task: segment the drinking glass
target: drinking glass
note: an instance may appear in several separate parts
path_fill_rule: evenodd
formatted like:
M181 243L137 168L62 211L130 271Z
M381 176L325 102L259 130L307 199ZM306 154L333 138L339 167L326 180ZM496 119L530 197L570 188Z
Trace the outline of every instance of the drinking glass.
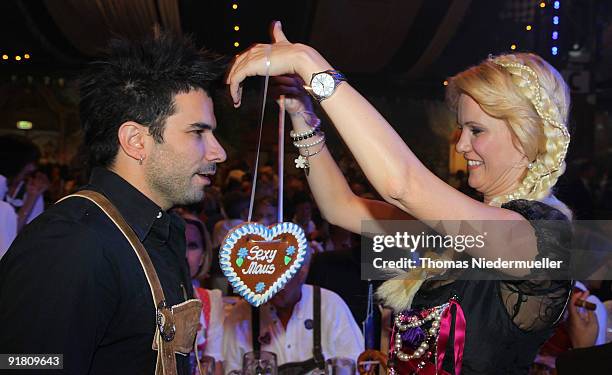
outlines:
M326 375L356 375L356 366L355 362L351 359L342 357L335 357L326 360L326 369L325 371Z
M242 371L243 375L277 375L277 359L275 353L264 351L252 351L244 354L243 359Z

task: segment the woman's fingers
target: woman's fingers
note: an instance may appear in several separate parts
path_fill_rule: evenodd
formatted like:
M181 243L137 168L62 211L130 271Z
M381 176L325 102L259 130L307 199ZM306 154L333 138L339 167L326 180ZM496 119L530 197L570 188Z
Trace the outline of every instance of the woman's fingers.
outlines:
M249 50L237 55L236 56L233 60L229 70L226 77L226 84L229 84L233 73L238 63L244 59L246 55Z
M282 30L282 26L280 21L275 21L272 31L272 42L275 43L281 42L283 41L287 42L288 41Z
M272 76L286 74L293 74L294 70L291 59L297 51L292 44L288 42L286 37L283 32L280 22L276 21L273 25L272 30L273 45L259 44L254 46L237 56L230 69L226 79L232 98L235 107L239 107L241 102L241 84L247 77L254 76L265 76L267 72ZM304 84L293 78L288 77L281 79L281 86L285 86L288 95L298 95L302 94L296 88ZM269 60L270 64L266 64Z
M239 88L242 81L237 81L235 77L235 71L237 66L239 62L245 58L245 53L237 56L232 65L227 75L226 82L229 86L230 95L235 106L240 102Z
M266 70L265 55L262 50L270 47L267 45L255 45L238 57L230 70L227 81L230 87L230 91L235 107L239 107L241 99L241 84L248 76L264 75Z
M285 85L289 86L294 84L294 79L292 76L286 75L281 76L273 77L272 82L275 84L281 85Z
M296 75L285 75L281 76L278 76L273 79L275 84L283 85L288 86L293 86L302 88L304 84L303 80L298 76Z
M271 87L270 91L273 96L285 95L290 96L299 96L304 94L304 91L294 86L276 85L275 85Z
M285 95L298 97L307 95L307 93L303 86L303 81L299 76L295 75L286 75L273 78L272 92L277 95L283 94Z

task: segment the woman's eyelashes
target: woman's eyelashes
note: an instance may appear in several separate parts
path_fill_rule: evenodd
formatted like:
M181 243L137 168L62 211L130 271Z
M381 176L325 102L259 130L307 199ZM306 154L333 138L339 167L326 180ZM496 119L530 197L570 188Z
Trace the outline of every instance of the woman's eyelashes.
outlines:
M471 131L473 135L477 135L481 133L482 133L483 130L477 127L473 127L472 125L471 130Z
M477 135L483 132L483 129L480 128L472 125L461 125L460 124L457 126L460 131L462 131L464 127L464 126L468 128L471 132L473 135Z

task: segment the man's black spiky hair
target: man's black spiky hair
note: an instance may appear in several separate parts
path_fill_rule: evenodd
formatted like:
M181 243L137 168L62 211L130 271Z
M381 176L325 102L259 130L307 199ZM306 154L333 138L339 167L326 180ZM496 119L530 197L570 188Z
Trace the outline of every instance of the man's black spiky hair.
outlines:
M149 131L157 142L163 142L164 125L167 117L174 113L174 95L201 88L210 95L211 84L221 76L225 70L228 59L206 50L197 48L191 38L163 32L155 37L151 36L139 40L115 39L110 42L108 49L101 59L91 63L79 80L80 96L80 115L90 167L100 166L109 167L114 161L119 148L117 132L121 124L127 121L134 121L149 127Z

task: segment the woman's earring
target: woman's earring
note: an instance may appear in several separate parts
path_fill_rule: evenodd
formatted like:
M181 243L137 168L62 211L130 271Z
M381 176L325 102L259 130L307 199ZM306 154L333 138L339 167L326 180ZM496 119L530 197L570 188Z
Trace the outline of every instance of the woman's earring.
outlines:
M531 162L527 165L527 169L529 170L533 169L534 165L535 164Z

